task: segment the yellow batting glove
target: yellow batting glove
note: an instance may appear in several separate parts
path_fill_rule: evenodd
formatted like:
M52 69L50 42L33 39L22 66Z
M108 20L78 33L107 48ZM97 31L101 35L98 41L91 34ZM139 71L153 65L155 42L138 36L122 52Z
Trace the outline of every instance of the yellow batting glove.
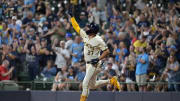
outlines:
M80 28L77 22L74 17L71 17L71 22L73 27L78 34L80 33Z

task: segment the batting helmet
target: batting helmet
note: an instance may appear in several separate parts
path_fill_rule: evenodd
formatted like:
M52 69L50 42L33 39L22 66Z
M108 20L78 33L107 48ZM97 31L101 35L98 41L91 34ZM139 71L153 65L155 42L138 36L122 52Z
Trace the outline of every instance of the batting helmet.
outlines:
M99 30L99 26L98 25L94 23L90 23L88 26L89 30L86 31L87 34L97 34Z

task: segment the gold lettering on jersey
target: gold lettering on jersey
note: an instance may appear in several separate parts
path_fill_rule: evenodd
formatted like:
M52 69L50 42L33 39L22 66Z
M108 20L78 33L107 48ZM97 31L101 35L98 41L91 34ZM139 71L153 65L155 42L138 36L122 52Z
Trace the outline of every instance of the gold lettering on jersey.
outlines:
M91 49L91 50L100 49L98 46L92 46L91 44L85 43L85 46Z
M89 48L88 53L88 55L93 55L94 53L95 48L96 50L100 50L99 46L98 48L99 45L95 46L90 45L92 44L85 43L85 46Z

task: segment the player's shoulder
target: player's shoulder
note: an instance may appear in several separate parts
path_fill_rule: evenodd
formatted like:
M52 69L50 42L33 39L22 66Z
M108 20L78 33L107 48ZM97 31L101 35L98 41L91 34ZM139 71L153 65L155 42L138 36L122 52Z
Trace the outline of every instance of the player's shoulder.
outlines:
M96 35L95 38L95 40L100 41L104 41L102 37L98 35Z
M80 33L87 33L82 29L80 29Z
M87 38L87 36L86 32L82 29L80 29L80 36L84 38Z
M102 40L102 37L98 35L96 35L94 39L98 40Z

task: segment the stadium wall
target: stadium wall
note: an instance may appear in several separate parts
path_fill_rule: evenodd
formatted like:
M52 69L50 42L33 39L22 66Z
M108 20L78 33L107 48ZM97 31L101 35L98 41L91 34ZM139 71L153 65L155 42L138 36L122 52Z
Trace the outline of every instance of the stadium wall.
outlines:
M149 92L144 93L134 92L101 92L97 91L99 92L91 92L87 101L179 101L180 97L180 92L167 92L163 93ZM56 92L46 91L0 91L0 101L79 101L79 99L81 92L70 91L66 92L60 91Z

